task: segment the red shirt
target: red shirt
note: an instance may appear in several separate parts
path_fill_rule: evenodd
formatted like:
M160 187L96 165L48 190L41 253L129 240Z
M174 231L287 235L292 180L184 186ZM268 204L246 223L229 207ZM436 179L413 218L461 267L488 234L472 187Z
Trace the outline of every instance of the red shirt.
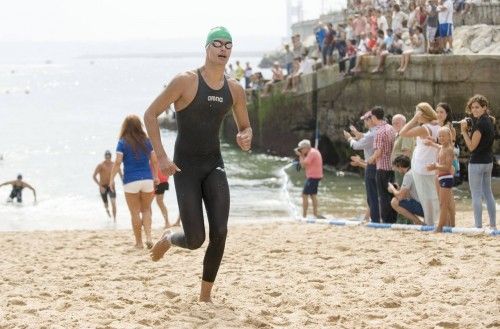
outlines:
M395 132L392 126L385 122L378 126L375 137L374 142L374 149L381 150L381 154L376 161L376 170L385 170L389 171L392 170L391 155L395 138L396 137Z
M315 148L311 148L306 156L303 161L307 178L312 178L319 179L323 177L323 166L321 153Z
M158 169L157 175L160 182L161 183L169 182L168 181L168 176L163 175L160 169ZM153 172L153 168L150 162L150 168L151 172Z

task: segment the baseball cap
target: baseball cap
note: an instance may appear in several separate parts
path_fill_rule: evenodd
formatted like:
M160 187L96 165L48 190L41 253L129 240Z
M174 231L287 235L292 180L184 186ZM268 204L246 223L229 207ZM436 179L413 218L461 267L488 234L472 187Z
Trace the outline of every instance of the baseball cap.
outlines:
M298 144L297 150L298 148L299 150L306 147L311 147L311 144L309 140L305 139L303 140L301 140Z
M371 117L372 115L371 111L367 111L364 115L360 117L361 120L365 120Z

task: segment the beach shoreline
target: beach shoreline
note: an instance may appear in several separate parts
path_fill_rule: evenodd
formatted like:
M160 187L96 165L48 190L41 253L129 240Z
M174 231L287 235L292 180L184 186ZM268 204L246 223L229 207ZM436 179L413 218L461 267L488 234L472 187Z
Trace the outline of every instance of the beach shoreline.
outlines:
M2 280L0 284L0 328L36 328L75 327L104 328L237 328L312 327L420 328L425 327L476 328L500 325L499 298L500 255L497 238L484 235L474 236L370 229L362 227L341 227L283 222L269 222L264 224L230 225L225 254L214 289L214 304L197 303L205 244L199 250L189 251L173 247L159 263L151 262L146 250L134 250L131 230L10 232L0 232L0 250ZM161 230L154 230L155 239L161 234Z

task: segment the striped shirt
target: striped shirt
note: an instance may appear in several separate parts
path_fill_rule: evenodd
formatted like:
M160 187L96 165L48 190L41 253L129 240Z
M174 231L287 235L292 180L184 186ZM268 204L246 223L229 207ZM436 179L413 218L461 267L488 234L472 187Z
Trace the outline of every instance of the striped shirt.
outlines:
M376 170L384 170L388 171L392 170L391 155L396 134L392 126L385 122L383 122L378 128L376 132L374 143L374 150L381 150L381 154L378 158L376 162Z

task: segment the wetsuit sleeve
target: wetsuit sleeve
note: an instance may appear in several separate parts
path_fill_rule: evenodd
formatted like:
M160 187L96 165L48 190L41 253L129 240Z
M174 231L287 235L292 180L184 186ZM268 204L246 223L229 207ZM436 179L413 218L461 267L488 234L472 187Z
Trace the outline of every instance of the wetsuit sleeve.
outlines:
M116 149L116 152L119 153L125 154L123 153L125 153L124 146L124 142L121 138L118 142Z

